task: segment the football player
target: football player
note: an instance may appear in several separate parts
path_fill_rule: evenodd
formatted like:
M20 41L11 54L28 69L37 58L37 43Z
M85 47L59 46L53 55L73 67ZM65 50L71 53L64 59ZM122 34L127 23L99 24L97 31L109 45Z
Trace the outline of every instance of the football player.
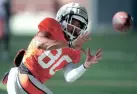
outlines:
M56 72L56 71L63 70L65 79L68 83L72 82L79 78L90 66L98 62L102 57L102 50L100 49L97 51L95 56L91 55L91 53L89 47L86 51L82 49L82 45L89 40L90 40L90 33L86 31L88 23L88 15L86 9L81 5L77 3L69 3L60 8L56 16L56 19L50 18L46 18L39 23L38 28L38 32L34 37L30 43L27 50L21 50L17 55L15 59L15 64L17 67L11 69L8 75L7 88L8 94L52 94L52 91L47 88L44 83L54 76ZM86 55L86 59L84 63L77 67L74 66L80 62L80 60L82 51ZM6 80L2 80L5 81L6 84Z

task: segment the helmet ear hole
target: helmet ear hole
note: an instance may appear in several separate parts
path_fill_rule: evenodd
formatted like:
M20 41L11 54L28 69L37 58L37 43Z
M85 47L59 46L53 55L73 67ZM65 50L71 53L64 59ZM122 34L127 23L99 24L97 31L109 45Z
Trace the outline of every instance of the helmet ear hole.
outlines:
M65 20L65 18L62 14L61 16L57 18L59 22L61 22Z

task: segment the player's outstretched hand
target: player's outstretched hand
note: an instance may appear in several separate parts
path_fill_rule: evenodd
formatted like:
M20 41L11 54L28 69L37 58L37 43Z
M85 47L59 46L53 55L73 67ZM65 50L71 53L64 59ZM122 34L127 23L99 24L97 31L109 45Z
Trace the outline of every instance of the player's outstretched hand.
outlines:
M103 53L101 49L98 50L94 56L91 54L90 48L87 48L86 52L85 50L86 58L84 65L85 68L89 68L92 64L96 64L97 63L102 59L102 55Z
M73 48L76 49L81 49L82 45L86 42L91 39L90 34L91 36L91 32L90 32L86 31L88 32L82 33L73 41L72 42Z

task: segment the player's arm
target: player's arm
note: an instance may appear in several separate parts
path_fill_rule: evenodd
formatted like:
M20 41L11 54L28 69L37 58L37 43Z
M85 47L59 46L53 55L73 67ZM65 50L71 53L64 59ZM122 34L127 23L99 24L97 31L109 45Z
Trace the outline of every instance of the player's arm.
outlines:
M73 63L69 63L66 67L65 65L64 72L65 80L68 82L72 82L76 80L77 79L82 76L82 75L88 68L94 64L98 63L98 62L102 57L102 50L100 49L97 51L95 56L91 55L90 50L91 49L87 49L87 51L85 51L86 55L86 59L84 63L78 67L76 69L75 66Z
M77 49L81 48L81 45L87 41L89 40L89 33L86 33L81 35L76 39L74 41L64 42L66 41L52 40L51 37L52 35L48 32L38 32L38 33L35 38L36 40L36 44L38 48L48 50L56 49L63 48L71 47L72 48Z
M76 68L76 65L74 63L70 63L62 70L64 71L64 75L66 82L71 83L69 82L74 82L76 80L80 77L81 77L83 73L88 69L84 68L83 64Z
M48 50L56 49L69 47L69 46L68 42L61 41L57 40L52 40L51 38L51 34L48 32L38 32L38 33L35 38L36 42L37 48Z

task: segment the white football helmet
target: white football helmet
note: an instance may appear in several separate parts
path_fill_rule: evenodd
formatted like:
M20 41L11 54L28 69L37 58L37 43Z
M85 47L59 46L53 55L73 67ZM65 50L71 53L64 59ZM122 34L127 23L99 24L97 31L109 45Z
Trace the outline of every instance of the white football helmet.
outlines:
M65 5L61 7L57 13L56 18L57 21L61 23L59 24L61 24L65 34L70 37L68 37L68 40L71 41L77 38L79 36L74 36L75 29L78 28L80 29L80 31L78 35L83 32L87 29L88 21L88 16L87 11L83 6L78 3L72 3L74 2L66 4ZM75 26L71 24L72 19L76 19L77 20L81 23L81 27L80 28ZM74 28L73 33L68 32L67 28L68 24L73 26Z

